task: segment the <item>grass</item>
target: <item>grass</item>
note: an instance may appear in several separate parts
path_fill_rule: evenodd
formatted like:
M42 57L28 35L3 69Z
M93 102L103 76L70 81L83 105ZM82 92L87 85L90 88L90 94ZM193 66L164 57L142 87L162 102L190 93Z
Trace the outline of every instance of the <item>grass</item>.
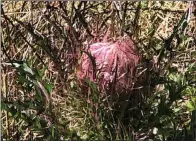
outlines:
M195 112L196 106L195 91L195 61L196 35L195 2L160 2L156 1L128 2L28 2L21 1L19 2L10 2L3 2L1 19L2 33L2 69L1 106L2 114L1 118L2 138L8 140L33 140L37 139L54 140L74 139L91 140L146 140L148 139L166 141L173 140L191 140L195 139ZM77 72L81 50L85 47L85 43L92 43L102 39L111 21L115 26L114 35L118 37L124 31L132 36L135 42L142 59L138 68L138 81L143 80L134 91L131 100L131 104L127 104L125 101L115 100L106 96L104 92L100 92L96 82L87 81L88 88L84 94L75 74ZM186 11L189 6L193 7L189 14ZM125 111L120 111L124 105ZM138 102L137 95L140 98Z

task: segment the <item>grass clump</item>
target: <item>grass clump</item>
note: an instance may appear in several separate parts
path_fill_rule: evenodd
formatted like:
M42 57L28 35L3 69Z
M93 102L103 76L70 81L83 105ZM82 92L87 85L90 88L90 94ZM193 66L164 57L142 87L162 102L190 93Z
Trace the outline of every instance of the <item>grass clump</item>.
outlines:
M3 1L2 6L1 24L2 26L1 44L2 50L2 68L1 107L2 115L1 117L2 139L11 140L81 140L102 140L106 139L111 140L146 140L150 139L164 141L185 140L187 141L196 139L195 118L196 109L195 88L195 78L196 66L195 61L196 35L195 2L166 2L162 1L120 2L29 2L26 1L14 2ZM96 83L86 80L87 88L83 91L76 76L80 57L85 45L100 41L103 39L109 26L109 22L114 25L113 36L117 37L124 33L130 35L134 40L137 48L142 59L138 66L138 70L136 76L140 76L138 81L143 80L140 86L134 88L131 98L126 101L118 101L113 102L111 98L101 91Z

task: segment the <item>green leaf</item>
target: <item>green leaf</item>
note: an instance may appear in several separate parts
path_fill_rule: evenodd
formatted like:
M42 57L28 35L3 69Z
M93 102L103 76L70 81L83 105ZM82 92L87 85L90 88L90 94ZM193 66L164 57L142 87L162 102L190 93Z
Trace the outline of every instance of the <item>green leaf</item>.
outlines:
M47 91L49 95L50 94L53 86L52 84L47 84L46 82L45 87Z
M38 73L41 78L44 76L46 69L47 68L44 68L40 70L39 69Z
M52 130L52 136L54 139L55 131L55 127L53 125Z
M24 84L22 83L32 84L32 82L25 77L26 76L21 75L17 77L19 78L17 79L20 83Z
M186 107L190 110L188 111L193 111L195 108L192 101L188 101L186 106L188 106Z
M30 67L28 67L26 63L23 63L23 67L24 71L25 71L33 75L34 75L34 73Z
M6 110L6 112L9 108L8 109L8 104L7 104L3 102L1 102L1 106L0 104L1 108L1 110Z

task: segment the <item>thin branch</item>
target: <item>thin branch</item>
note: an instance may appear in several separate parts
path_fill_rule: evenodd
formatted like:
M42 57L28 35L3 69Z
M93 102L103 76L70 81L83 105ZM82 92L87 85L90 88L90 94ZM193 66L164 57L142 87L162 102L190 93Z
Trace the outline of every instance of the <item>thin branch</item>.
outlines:
M88 23L87 23L81 14L78 9L75 8L75 5L74 8L74 9L80 21L86 30L89 36L90 35L92 37L94 37L94 35L92 35L88 27Z
M125 24L126 15L128 4L127 0L125 3L123 14L121 26L121 35L122 35L124 30Z

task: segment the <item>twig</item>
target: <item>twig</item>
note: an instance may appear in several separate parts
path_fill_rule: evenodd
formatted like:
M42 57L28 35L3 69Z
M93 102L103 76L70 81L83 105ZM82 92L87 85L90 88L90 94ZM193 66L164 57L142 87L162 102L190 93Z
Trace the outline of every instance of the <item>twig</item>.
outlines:
M142 11L150 10L159 11L167 12L176 13L183 13L186 11L182 10L173 10L169 9L155 8L141 8ZM128 8L126 9L132 11L133 10L137 11L137 8ZM193 13L193 12L192 11L192 13Z
M125 24L126 15L128 3L126 0L125 5L125 7L124 8L122 20L121 27L121 35L122 35L124 30Z
M122 23L122 17L123 19L121 12L121 7L115 2L117 1L112 2L114 3L117 13L117 14L119 18L121 23Z
M94 37L94 35L92 35L88 27L88 24L87 23L81 14L78 10L78 8L77 10L74 5L74 8L74 9L80 21L86 30L89 36L90 35L92 37Z
M36 53L36 49L32 46L34 45L31 45L28 41L19 30L18 32L24 41L32 48L36 55L40 60L43 65L44 63L44 66L48 67L47 66L43 61L43 59L39 56L40 55ZM10 22L10 23L14 28L15 26L11 20L2 12L2 14L7 21ZM4 53L6 54L8 55L6 55L11 63L12 63L12 60L6 52L7 51L3 48L4 49ZM3 43L2 44L3 46Z
M138 32L139 28L138 30L138 25L140 14L141 7L141 3L140 1L137 7L137 10L136 10L134 19L133 24L134 27L133 30L135 36L138 40L138 36L139 30Z

